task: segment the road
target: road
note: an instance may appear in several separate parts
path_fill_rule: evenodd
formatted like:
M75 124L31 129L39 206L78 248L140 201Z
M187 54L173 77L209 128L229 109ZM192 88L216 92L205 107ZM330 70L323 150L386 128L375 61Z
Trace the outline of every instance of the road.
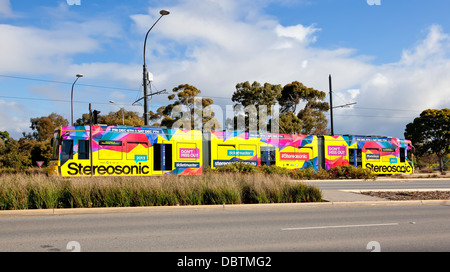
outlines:
M393 190L397 189L406 190L421 190L446 189L450 190L450 179L422 179L404 180L400 179L396 180L382 179L376 179L378 180L358 181L347 180L339 181L308 181L303 183L314 185L318 187L323 190Z
M383 206L355 205L347 206L290 204L291 205L235 206L228 206L176 208L161 208L121 209L116 212L87 212L72 213L60 211L56 214L29 213L23 214L0 213L0 251L39 252L68 251L67 247L84 252L175 251L230 252L325 251L345 251L368 252L367 248L385 251L450 251L450 206L443 205Z

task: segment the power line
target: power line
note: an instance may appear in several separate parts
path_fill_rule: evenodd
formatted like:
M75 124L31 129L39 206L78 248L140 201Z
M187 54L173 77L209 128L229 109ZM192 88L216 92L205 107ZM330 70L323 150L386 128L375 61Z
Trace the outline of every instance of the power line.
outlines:
M5 75L0 74L0 77L16 79L34 81L45 82L59 84L72 85L74 82L68 82L52 80L41 79L25 77ZM419 113L422 111L403 109L382 108L370 107L364 107L354 106L353 109L368 110L390 111L413 112ZM140 92L141 90L116 87L99 85L85 84L78 83L77 85L81 86L97 88L108 89L137 92L138 91ZM200 96L201 98L222 99L226 99L231 100L231 97L211 96ZM70 101L52 99L48 99L32 98L34 100L40 100L58 102L68 102ZM15 99L28 99L21 97L14 97L0 96L1 97ZM95 104L110 104L105 102L99 102ZM332 93L336 94L341 100L342 98L335 92ZM91 103L89 102L82 102L78 101L78 103Z
M50 99L42 98L24 97L6 96L0 95L0 98L11 99L24 100L41 101L56 102L69 103L72 101L60 99ZM79 104L88 104L90 103L100 105L109 105L112 103L106 102L100 102L78 101L74 100L73 102ZM115 104L125 106L129 104L119 103L117 103ZM159 106L154 106L152 107L156 108Z
M10 99L25 100L40 101L59 102L66 103L70 103L70 101L61 99L54 99L38 98L26 97L6 96L0 95L0 98ZM362 115L340 114L335 114L336 116L353 117L357 117L378 118L386 118L407 119L411 119L411 117L407 117L387 116L366 115ZM78 101L74 101L74 103L85 104L94 103L92 104L105 105L110 105L110 103L108 102L98 102ZM155 106L151 106L151 108L157 109L161 106L153 105ZM128 105L128 104L119 103L115 103L118 105L123 105L121 106ZM328 115L330 114L326 114L324 115Z
M0 74L0 77L18 79L23 80L36 81L52 83L60 84L71 85L74 83L72 82L67 82L52 80L38 79L34 78L22 77L15 76L3 75ZM89 87L97 88L110 89L128 91L132 91L134 92L139 91L141 90L123 88L107 86L98 85L84 84L79 83L78 86L82 86Z

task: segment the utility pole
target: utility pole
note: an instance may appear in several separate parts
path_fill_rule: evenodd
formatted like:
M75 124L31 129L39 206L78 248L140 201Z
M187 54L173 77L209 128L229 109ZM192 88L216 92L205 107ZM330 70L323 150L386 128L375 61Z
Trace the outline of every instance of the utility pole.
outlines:
M89 141L90 165L91 178L93 175L93 145L92 140L93 142L92 135L92 129L93 121L92 110L92 106L90 102L89 105Z
M333 108L342 108L357 104L356 102L352 103L350 103L343 105L333 107L332 96L332 78L330 73L329 78L329 86L330 104L330 110L331 132L331 136L334 136L334 130L333 113Z
M329 78L329 86L330 102L330 109L331 125L331 136L334 136L334 132L333 115L333 111L332 94L332 77L330 73Z

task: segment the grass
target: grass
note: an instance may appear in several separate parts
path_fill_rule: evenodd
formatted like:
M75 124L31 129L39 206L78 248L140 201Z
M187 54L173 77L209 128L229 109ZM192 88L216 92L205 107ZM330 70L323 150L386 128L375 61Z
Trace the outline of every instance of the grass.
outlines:
M119 207L148 206L197 205L232 204L318 202L322 200L321 191L316 187L288 181L285 175L275 173L269 174L258 171L250 173L233 173L223 172L217 173L210 171L200 176L179 176L167 175L160 177L111 177L71 178L51 177L41 174L4 174L0 176L0 210L42 209L61 208Z
M207 172L218 173L262 173L271 175L275 174L285 176L292 179L299 180L309 180L316 179L320 180L331 179L362 179L367 180L371 179L375 180L377 175L373 173L368 169L364 169L360 167L356 167L351 165L348 165L332 168L328 170L321 169L317 171L312 168L300 169L292 170L277 166L268 166L264 165L256 167L244 162L236 162L214 169L208 169Z

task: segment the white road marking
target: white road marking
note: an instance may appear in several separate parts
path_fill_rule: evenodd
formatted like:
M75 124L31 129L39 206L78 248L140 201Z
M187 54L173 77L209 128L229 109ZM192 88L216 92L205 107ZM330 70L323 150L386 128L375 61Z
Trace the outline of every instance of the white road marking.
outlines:
M283 231L303 230L322 229L341 228L348 228L363 227L367 227L386 226L392 226L399 225L399 223L381 223L379 224L371 224L351 225L347 225L327 226L318 226L308 227L290 228L286 228L280 229Z

